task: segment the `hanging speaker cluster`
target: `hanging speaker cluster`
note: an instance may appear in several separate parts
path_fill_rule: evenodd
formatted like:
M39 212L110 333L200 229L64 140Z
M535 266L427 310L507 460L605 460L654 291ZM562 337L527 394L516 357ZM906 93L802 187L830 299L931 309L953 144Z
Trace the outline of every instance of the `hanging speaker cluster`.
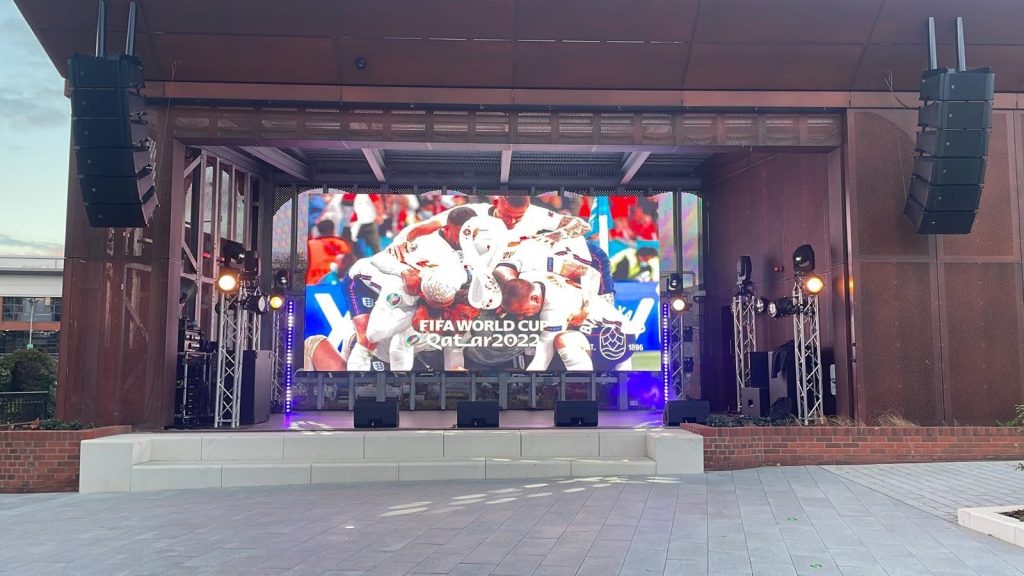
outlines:
M74 54L69 61L69 77L71 89L72 119L77 174L90 225L94 227L115 228L134 228L147 226L157 204L149 127L146 119L145 100L140 91L144 84L142 61L133 55L135 4L131 4L127 53L120 55L106 55L103 50L105 31L105 3L100 2L97 55Z

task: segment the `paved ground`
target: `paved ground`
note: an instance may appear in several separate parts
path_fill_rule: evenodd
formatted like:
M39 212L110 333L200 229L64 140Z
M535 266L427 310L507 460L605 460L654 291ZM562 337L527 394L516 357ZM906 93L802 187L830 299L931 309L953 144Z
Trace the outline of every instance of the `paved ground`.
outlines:
M853 467L834 472L820 467L775 468L679 477L613 478L559 481L483 481L382 485L206 490L126 495L0 495L0 574L319 575L329 576L430 574L473 575L746 575L1024 575L1024 549L960 528L948 520L949 506L985 493L1000 505L1024 486L1024 474L1007 465L955 464ZM913 495L915 477L929 492L928 511L892 498ZM992 485L965 493L949 478L979 475ZM868 482L888 491L890 496L868 486Z

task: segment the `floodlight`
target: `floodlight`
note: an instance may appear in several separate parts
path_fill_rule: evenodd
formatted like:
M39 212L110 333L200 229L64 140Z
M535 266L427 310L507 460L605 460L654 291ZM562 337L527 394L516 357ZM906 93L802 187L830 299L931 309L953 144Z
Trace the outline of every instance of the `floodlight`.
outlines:
M810 274L803 278L801 286L804 293L809 296L813 296L819 294L824 289L825 285L824 280L819 276L815 274Z
M283 296L279 294L272 294L268 300L268 304L270 309L275 311L280 309L285 305L285 300Z
M217 285L218 289L225 293L232 293L238 290L239 284L239 276L238 271L230 268L221 268L220 275L217 280Z

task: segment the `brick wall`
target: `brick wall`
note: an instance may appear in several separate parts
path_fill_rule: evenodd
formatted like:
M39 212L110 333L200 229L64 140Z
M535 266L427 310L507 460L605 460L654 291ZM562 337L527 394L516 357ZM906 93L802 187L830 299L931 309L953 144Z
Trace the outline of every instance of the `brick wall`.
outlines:
M705 470L731 470L761 466L790 465L861 464L983 460L1010 460L1024 458L1024 428L990 427L759 427L721 428L692 424L682 424L683 428L704 437Z
M78 487L80 450L80 442L85 440L130 432L131 426L111 426L77 431L0 431L0 493L76 491Z

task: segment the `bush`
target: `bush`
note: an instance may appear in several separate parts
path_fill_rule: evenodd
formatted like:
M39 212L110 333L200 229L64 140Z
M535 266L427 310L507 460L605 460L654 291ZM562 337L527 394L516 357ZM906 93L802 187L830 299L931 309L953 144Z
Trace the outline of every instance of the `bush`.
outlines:
M1010 427L1024 427L1024 404L1015 406L1015 411L1016 415L1012 420L1005 422L1001 422L1000 424Z
M56 363L50 355L39 350L20 350L9 354L0 359L0 392L16 392L51 391L55 385L57 376L57 370Z
M51 419L49 420L43 420L39 422L39 430L79 430L91 428L94 426L73 421L68 422Z

